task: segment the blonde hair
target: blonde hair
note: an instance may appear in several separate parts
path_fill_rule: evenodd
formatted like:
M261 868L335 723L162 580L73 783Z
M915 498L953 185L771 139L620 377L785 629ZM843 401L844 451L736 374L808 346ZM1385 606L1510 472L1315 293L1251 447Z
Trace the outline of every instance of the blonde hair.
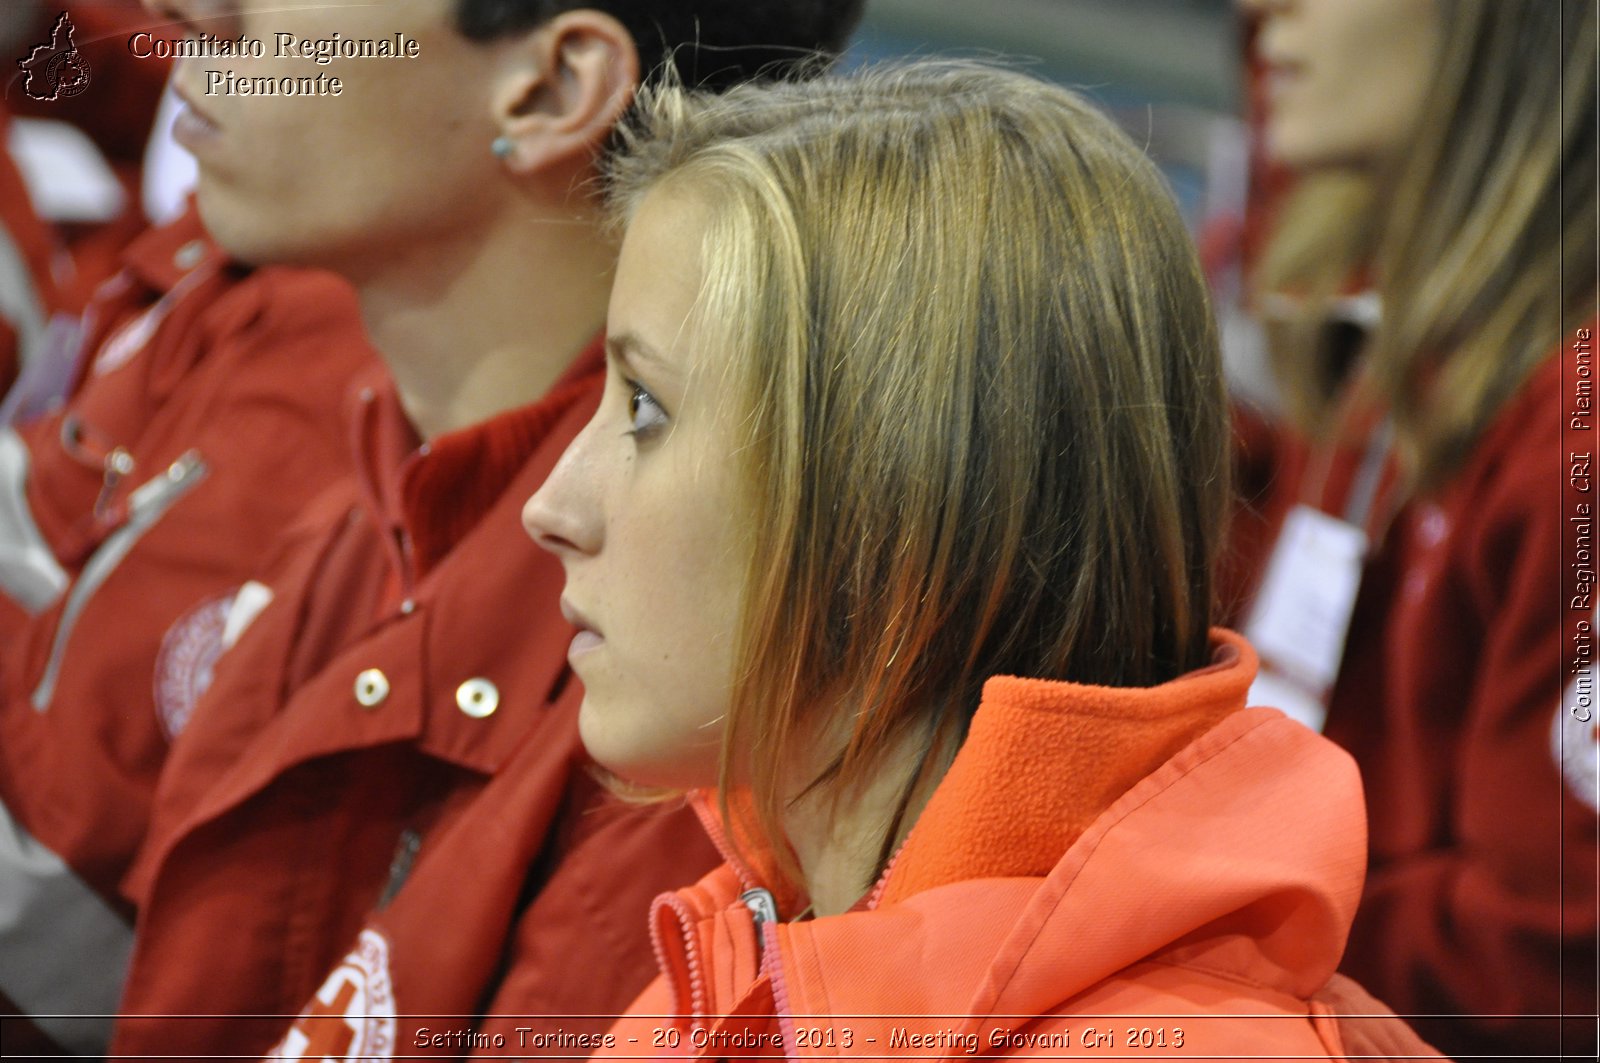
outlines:
M1596 6L1589 0L1437 0L1442 36L1436 76L1406 155L1381 180L1384 196L1353 196L1315 224L1358 234L1325 260L1333 268L1376 267L1383 312L1362 366L1366 383L1393 415L1402 456L1418 487L1438 486L1455 469L1490 421L1565 334L1589 314L1596 287ZM1262 277L1270 285L1329 290L1334 280L1306 281L1313 271L1279 266ZM1297 390L1305 409L1325 413L1336 397L1325 372L1322 393L1302 382ZM1306 242L1293 219L1286 219L1273 242ZM1327 205L1326 188L1314 185L1303 194ZM1305 357L1311 350L1303 341L1284 358Z
M1336 428L1335 398L1350 379L1352 364L1368 323L1343 320L1339 298L1369 283L1378 230L1373 178L1355 170L1310 171L1300 176L1275 209L1271 234L1254 269L1255 308L1264 326L1272 369L1280 386L1288 416L1313 438L1324 438Z
M725 785L743 749L762 832L777 840L785 764L842 701L847 744L812 786L850 787L880 768L884 751L910 733L923 739L922 767L906 793L947 766L989 676L1004 673L1109 685L1155 685L1208 662L1212 562L1227 501L1226 418L1216 339L1197 257L1158 171L1109 121L1072 93L1011 71L970 63L920 62L797 84L742 88L716 97L669 89L646 93L610 176L613 207L624 222L652 189L669 187L706 205L705 276L696 321L708 345L730 356L722 393L741 426L736 456L758 519L751 531L747 608L722 756Z

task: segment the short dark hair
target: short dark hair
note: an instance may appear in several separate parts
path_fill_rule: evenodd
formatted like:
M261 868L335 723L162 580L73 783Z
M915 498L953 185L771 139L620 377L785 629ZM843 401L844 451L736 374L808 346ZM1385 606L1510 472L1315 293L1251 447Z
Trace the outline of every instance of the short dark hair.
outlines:
M865 0L458 0L456 25L467 39L486 41L533 28L573 9L599 10L617 19L633 36L644 81L653 82L669 74L684 86L718 91L750 79L782 76L797 69L814 68L815 55L837 56L861 17Z

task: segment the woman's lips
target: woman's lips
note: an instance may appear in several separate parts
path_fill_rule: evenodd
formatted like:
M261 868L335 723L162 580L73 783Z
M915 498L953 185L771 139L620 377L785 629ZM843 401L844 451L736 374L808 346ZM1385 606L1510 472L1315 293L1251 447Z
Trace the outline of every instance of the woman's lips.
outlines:
M570 604L564 597L560 602L560 610L564 618L575 627L579 629L570 646L568 654L569 661L596 649L604 643L604 638L583 613Z
M569 647L568 656L569 661L597 649L604 641L603 637L593 630L583 629L576 634Z
M192 152L202 148L220 135L221 129L213 120L195 108L188 98L180 95L183 105L173 125L173 137L181 145Z
M1268 61L1261 72L1268 98L1275 99L1289 86L1298 81L1302 75L1303 69L1299 64L1275 61Z
M195 150L208 144L222 134L222 128L212 117L196 107L192 94L187 88L175 88L182 107L173 123L173 140L190 150Z

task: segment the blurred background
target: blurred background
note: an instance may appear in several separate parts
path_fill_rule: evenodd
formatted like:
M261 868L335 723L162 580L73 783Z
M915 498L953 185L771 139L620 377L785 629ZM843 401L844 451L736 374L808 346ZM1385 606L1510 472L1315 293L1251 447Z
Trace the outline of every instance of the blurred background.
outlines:
M903 56L1001 57L1085 93L1111 113L1162 167L1197 239L1221 308L1237 301L1236 270L1251 163L1242 110L1242 22L1232 0L871 0L845 65ZM42 306L76 313L99 283L113 272L121 248L148 224L168 221L180 214L195 176L192 161L169 137L177 101L162 91L168 64L129 55L129 36L154 22L137 0L0 0L0 53L21 58L48 40L62 11L69 14L89 84L77 95L44 101L29 97L14 59L0 78L0 124L7 146L11 209L5 216L12 243L22 247L6 290L25 292L0 308L0 380L8 381L52 343ZM1232 371L1246 393L1263 390L1249 342L1233 336L1224 311ZM32 275L32 290L16 279Z
M1192 226L1212 211L1242 205L1244 144L1240 119L1240 22L1232 0L994 0L978 5L965 0L869 0L864 21L848 60L856 62L906 55L1006 56L1051 79L1083 91L1111 111L1166 169Z

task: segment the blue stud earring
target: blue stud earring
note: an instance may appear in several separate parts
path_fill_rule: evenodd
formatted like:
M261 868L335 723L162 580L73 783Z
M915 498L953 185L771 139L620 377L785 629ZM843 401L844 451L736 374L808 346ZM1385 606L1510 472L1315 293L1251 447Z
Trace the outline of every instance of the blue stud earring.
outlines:
M510 137L502 135L495 138L491 145L491 153L497 158L503 160L509 157L514 152L516 147L515 143Z

